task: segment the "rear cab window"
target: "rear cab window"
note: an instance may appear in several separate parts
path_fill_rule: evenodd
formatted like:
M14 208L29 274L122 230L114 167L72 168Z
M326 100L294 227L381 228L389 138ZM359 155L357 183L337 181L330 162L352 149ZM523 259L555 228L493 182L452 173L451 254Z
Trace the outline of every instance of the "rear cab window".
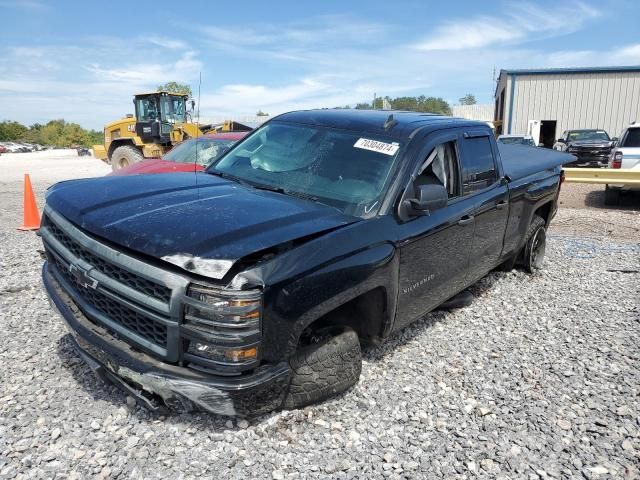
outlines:
M636 148L640 148L640 128L629 128L623 138L620 147Z
M461 159L462 173L462 195L469 195L489 187L497 182L498 176L494 151L490 140L489 133L480 130L465 132L463 142L463 150Z

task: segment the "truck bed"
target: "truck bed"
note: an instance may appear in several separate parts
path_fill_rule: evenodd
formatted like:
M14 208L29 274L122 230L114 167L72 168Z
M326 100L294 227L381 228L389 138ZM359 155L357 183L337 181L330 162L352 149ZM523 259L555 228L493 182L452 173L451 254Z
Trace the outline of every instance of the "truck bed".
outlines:
M573 155L545 148L505 144L497 143L505 175L509 177L511 181L517 180L538 172L572 162L576 159Z

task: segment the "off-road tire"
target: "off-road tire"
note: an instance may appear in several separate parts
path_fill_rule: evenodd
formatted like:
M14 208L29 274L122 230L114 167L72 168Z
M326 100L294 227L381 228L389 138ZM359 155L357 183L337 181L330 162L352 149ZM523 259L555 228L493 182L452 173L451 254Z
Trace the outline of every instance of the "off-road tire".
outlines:
M527 238L523 253L523 261L524 267L529 273L533 273L542 268L546 249L546 225L544 219L537 215L534 214L525 238Z
M129 145L124 145L116 148L113 152L110 158L113 172L114 171L121 169L143 160L144 158L139 149Z
M605 187L605 196L604 201L605 205L610 206L618 206L620 202L621 190L612 188L607 185Z
M345 391L357 383L361 372L362 365L361 350L358 336L355 331L350 328L333 329L317 333L319 340L313 343L300 346L289 362L292 371L289 391L283 405L285 409L291 409L300 408L313 403L319 402Z

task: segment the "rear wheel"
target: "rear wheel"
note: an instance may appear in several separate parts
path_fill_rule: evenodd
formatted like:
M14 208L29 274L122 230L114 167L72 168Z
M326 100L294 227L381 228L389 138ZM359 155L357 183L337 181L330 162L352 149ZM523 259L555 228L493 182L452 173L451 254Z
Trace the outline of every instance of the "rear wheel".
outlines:
M362 364L360 344L357 333L350 328L330 327L315 332L302 342L297 351L289 361L292 373L289 391L284 403L284 408L290 409L299 408L314 403L319 402L345 391L357 383L361 372Z
M115 171L129 166L144 159L143 155L138 149L130 145L124 145L117 148L112 152L111 159L112 170Z
M611 206L615 206L619 204L620 200L621 191L619 189L611 188L608 184L605 187L605 197L604 201L605 205Z
M532 273L542 268L544 261L546 249L546 235L545 220L535 214L527 232L527 240L524 249L523 261L525 269L529 272Z

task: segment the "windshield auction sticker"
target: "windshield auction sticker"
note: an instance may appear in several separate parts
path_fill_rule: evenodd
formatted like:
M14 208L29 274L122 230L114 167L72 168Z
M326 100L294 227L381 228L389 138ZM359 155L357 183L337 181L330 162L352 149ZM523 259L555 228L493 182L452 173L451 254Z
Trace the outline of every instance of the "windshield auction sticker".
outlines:
M399 145L395 144L382 142L363 138L359 138L354 145L355 148L359 148L376 152L385 154L390 156L395 154L399 148Z

